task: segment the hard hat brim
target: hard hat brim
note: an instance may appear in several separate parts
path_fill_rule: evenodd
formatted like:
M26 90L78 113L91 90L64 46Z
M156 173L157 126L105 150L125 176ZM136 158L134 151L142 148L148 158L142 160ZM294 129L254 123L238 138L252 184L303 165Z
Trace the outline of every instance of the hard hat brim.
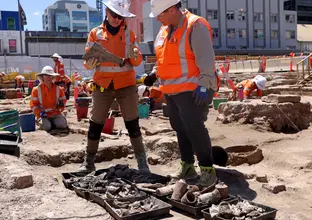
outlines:
M105 2L102 3L112 11L117 14L125 18L132 18L137 16L129 12L125 12L123 13L119 11L114 8L109 4Z
M149 15L150 18L154 18L158 16L160 13L155 13L151 12Z
M55 77L60 75L57 73L40 73L36 76L41 76L45 75L54 76Z

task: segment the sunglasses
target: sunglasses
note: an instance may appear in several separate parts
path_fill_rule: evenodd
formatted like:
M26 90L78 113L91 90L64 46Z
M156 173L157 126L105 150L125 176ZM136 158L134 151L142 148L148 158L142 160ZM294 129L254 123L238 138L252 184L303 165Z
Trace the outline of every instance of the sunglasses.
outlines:
M109 9L108 9L110 14L114 19L119 18L117 19L122 20L125 18L117 14Z

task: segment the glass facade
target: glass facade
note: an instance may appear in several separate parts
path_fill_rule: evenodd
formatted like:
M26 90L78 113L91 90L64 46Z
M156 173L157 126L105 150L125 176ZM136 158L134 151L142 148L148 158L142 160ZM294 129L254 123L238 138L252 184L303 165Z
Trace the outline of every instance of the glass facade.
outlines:
M82 21L86 21L87 19L87 12L85 11L72 11L72 20Z
M69 13L67 12L56 12L55 14L56 30L57 31L70 31L70 20Z
M93 28L98 26L102 23L100 15L98 12L89 11L89 18L90 30L93 29Z
M87 24L83 23L73 23L73 32L88 32L88 28Z

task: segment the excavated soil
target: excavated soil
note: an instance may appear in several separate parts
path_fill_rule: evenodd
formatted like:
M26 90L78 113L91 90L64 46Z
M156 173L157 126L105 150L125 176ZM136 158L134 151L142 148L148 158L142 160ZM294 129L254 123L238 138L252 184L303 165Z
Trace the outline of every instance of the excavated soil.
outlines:
M211 110L206 124L212 139L212 144L224 147L229 151L230 160L228 168L217 168L217 176L228 185L231 193L278 209L277 220L310 220L312 215L312 193L310 189L312 185L312 171L311 128L302 131L295 134L288 134L260 131L253 129L253 125L236 123L224 124L217 121L218 111ZM72 191L65 189L61 181L61 172L73 172L78 168L83 157L86 144L86 132L88 128L88 120L84 119L78 122L76 118L75 112L72 108L67 115L71 130L70 134L63 136L52 136L42 131L22 133L23 141L20 145L21 149L21 159L0 156L0 174L6 171L4 167L10 164L15 164L18 169L24 169L33 176L33 186L22 189L16 189L10 190L0 185L0 218L5 220L28 219L112 219L104 209L93 203L80 198ZM160 158L158 163L149 166L153 172L165 175L175 172L179 164L179 154L176 137L170 127L168 119L155 114L149 119L140 120L148 155ZM99 152L96 165L98 169L107 167L111 164L126 163L133 167L137 167L122 118L116 118L115 135L103 135L103 140L100 144ZM0 109L7 108L14 108L27 110L28 104L22 105L16 101L10 99L10 105L0 105ZM192 219L172 210L170 219ZM275 187L284 185L286 190L275 194L266 188ZM6 176L2 174L0 178L0 183L6 183ZM303 100L311 101L311 97L303 97ZM256 159L247 159L256 154ZM263 184L263 178L269 182ZM271 187L262 186L269 183Z

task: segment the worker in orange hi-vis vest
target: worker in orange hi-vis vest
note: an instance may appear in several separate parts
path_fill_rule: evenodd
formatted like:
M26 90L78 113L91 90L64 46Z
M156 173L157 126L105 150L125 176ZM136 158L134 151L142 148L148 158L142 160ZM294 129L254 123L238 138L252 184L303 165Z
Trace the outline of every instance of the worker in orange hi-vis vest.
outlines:
M199 187L206 187L213 186L217 181L216 172L213 166L212 150L210 137L207 129L204 123L207 119L207 115L209 110L209 105L212 101L214 93L218 91L218 87L220 80L215 71L215 56L213 48L213 39L211 27L205 19L186 10L181 10L181 0L151 0L151 10L150 17L155 17L162 25L154 43L154 47L156 52L157 62L151 74L145 78L145 81L154 82L157 74L160 80L160 91L165 94L167 106L168 106L170 123L172 127L176 132L181 156L181 166L178 172L171 177L175 179L196 179L198 175L194 167L194 153L196 153L201 173L198 183Z
M66 75L65 76L65 71L63 61L62 63L62 58L59 54L55 53L51 56L51 57L55 63L54 68L54 72L60 74L56 77L55 82L55 83L63 88L65 92L66 99L69 100L70 94L70 87L72 82L70 78Z
M54 72L53 68L49 66L45 66L42 70L40 74L38 74L38 78L40 82L38 86L33 88L31 95L30 102L30 107L33 112L36 116L37 120L42 119L42 123L41 126L43 130L48 131L52 129L63 129L67 128L67 122L65 118L62 114L65 108L66 102L66 98L63 89L58 86L54 83L55 78L58 74Z
M24 83L25 79L25 77L21 75L17 75L15 78L15 89L17 88L21 88L24 93L25 93Z
M266 86L266 82L267 82L266 78L260 75L258 75L251 80L248 79L241 82L236 85L236 93L240 91L242 97L239 97L240 100L246 101L250 98L253 91L256 90L257 90L257 96L259 99L262 95L262 90L264 90Z
M123 66L110 62L100 62L94 57L83 63L88 70L95 69L93 77L93 83L96 87L92 93L93 103L89 128L85 159L78 171L83 172L95 170L95 166L94 161L98 148L102 130L104 126L110 107L116 98L120 106L125 126L128 131L132 147L133 147L138 167L141 173L149 173L150 171L147 162L144 144L139 124L138 105L138 99L136 83L136 75L134 67L140 65L143 59L136 42L136 37L134 32L128 28L125 19L136 16L129 12L130 3L126 0L102 0L106 7L106 15L105 19L101 25L91 30L89 34L86 46L86 52L90 49L95 42L99 43L107 50L115 55L125 59L125 65Z

